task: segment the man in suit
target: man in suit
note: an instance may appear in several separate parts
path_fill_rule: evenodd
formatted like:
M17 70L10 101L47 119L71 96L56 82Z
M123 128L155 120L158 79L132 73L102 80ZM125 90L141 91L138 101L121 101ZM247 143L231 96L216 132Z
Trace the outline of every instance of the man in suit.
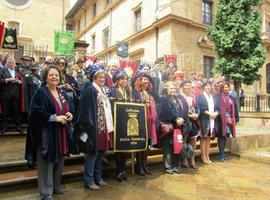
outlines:
M14 57L9 57L7 60L6 64L6 68L4 68L1 74L0 79L0 83L2 91L1 95L1 99L3 107L2 124L2 129L1 134L3 134L6 132L8 123L8 118L13 108L13 112L14 116L13 116L16 128L16 131L22 133L21 126L21 115L20 111L21 93L21 84L22 82L20 72L16 70L16 66Z

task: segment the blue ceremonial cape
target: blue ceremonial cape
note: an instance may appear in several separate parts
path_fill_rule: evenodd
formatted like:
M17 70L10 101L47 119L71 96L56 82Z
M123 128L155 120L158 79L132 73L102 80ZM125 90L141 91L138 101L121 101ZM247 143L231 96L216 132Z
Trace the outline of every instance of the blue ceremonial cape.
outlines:
M91 154L95 153L96 149L97 126L97 92L95 88L91 85L90 85L82 92L77 111L76 122L76 142L79 147L80 152L86 153L87 154ZM86 142L81 141L79 137L83 133L87 133L88 137Z

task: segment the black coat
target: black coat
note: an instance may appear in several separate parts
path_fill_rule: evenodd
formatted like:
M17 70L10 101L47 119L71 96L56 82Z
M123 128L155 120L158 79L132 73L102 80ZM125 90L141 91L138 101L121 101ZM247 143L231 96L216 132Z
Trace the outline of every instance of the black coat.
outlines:
M53 163L57 163L62 155L60 155L59 147L58 134L58 128L59 124L56 122L48 122L50 116L56 114L56 109L52 98L47 87L44 86L37 90L32 99L30 108L28 129L27 136L25 157L30 163L35 162L36 158L36 149L39 145L41 148L41 153L43 158ZM73 139L72 132L72 127L71 123L67 123L66 128L69 146L69 151L71 151L72 144L71 143ZM70 103L70 99L63 93L64 98L66 99L69 104L69 112L73 113L74 109Z
M95 153L96 149L97 126L97 92L95 88L91 85L85 89L81 95L77 111L76 122L76 141L78 148L79 146L79 151L87 154L91 154ZM87 133L88 137L86 142L81 141L80 138L81 133Z
M176 126L176 120L178 117L181 118L185 119L186 117L184 116L185 114L184 108L182 104L183 103L179 101L179 105L173 102L169 96L165 95L165 96L160 97L158 107L159 112L158 115L160 121L163 122L167 122L172 123L175 128Z
M6 83L5 79L9 78L13 78L12 77L8 69L9 68L4 68L6 69L3 69L0 76L1 94L1 98L4 99L12 99L10 98L20 99L21 97L21 85L20 85L16 83ZM20 72L17 70L14 72L17 74Z
M202 136L205 137L209 134L210 128L210 119L209 115L206 114L205 111L209 111L209 109L208 105L207 100L203 94L199 96L197 100L198 104L199 112L200 113L199 118L200 125ZM213 97L214 105L214 111L218 113L219 113L219 109L218 105L216 101L216 98ZM217 118L215 121L215 126L213 127L217 128Z

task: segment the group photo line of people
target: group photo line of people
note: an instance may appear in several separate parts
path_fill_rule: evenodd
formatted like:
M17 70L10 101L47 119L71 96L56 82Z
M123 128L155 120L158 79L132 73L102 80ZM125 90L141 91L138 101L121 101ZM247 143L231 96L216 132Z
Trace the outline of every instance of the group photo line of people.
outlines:
M145 123L148 136L147 149L136 152L136 174L143 176L152 175L147 166L147 150L152 147L162 148L164 172L170 174L181 174L181 166L193 170L197 168L195 157L196 142L200 140L201 162L207 165L212 163L209 155L210 151L210 142L216 138L219 151L219 161L226 162L225 149L228 138L236 136L236 124L239 120L239 108L240 104L232 80L227 81L224 77L216 78L204 78L203 74L192 73L187 75L179 71L168 70L157 62L152 66L146 63L138 64L136 72L132 75L128 74L124 69L120 68L117 60L110 60L106 63L98 62L86 66L84 59L78 59L74 67L68 68L68 60L64 57L53 57L47 56L44 63L38 65L30 56L23 56L20 64L16 65L15 57L9 57L0 65L1 121L1 134L5 134L8 128L10 117L13 121L16 131L23 133L21 124L24 117L27 124L27 131L25 157L29 166L37 165L39 191L42 199L51 199L53 194L62 194L61 181L65 158L70 155L84 153L84 172L83 179L85 187L92 190L99 190L108 184L103 180L102 169L102 161L105 152L113 149L114 115L114 103L119 102L135 102L145 105ZM130 155L126 152L114 152L116 168L115 175L116 180L120 182L127 181L128 175L126 168L126 162Z

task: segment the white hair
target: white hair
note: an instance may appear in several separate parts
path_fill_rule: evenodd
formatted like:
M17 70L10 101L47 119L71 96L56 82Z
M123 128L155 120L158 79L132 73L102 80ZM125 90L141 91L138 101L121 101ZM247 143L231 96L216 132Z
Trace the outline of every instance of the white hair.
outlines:
M7 63L11 62L15 62L15 58L13 57L8 57L7 59Z

